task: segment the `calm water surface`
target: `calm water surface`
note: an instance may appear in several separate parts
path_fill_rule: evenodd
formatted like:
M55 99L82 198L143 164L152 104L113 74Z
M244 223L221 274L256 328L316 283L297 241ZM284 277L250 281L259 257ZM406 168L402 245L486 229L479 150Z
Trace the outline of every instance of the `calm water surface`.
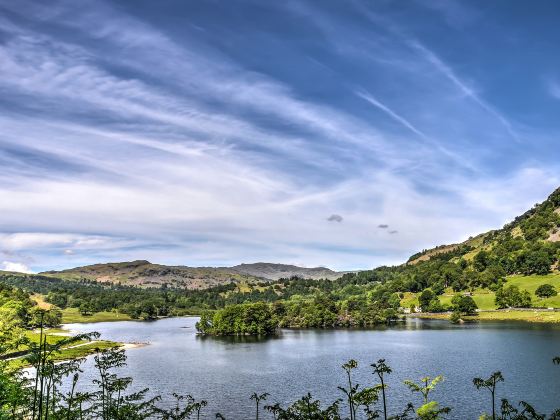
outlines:
M126 342L148 342L149 346L128 350L128 366L120 373L134 377L135 389L149 387L152 393L170 397L172 392L192 395L198 399L207 399L206 418L214 418L214 413L220 412L230 419L253 419L253 402L248 399L253 392L271 393L267 403L279 402L283 404L293 401L310 391L314 397L330 402L343 396L336 388L345 381L340 365L352 357L361 363L354 379L361 384L375 383L369 364L382 357L394 369L388 380L390 388L388 398L392 413L403 408L407 402L420 403L418 395L412 395L402 383L403 379L416 379L443 374L446 379L433 394L435 399L453 408L450 419L476 419L482 410L490 411L488 393L474 390L471 379L476 376L487 377L492 371L501 370L507 382L499 385L498 398L507 397L515 401L523 399L534 404L542 412L551 412L560 402L560 367L552 364L551 359L560 353L560 329L554 326L519 323L482 323L454 326L446 321L408 320L404 325L378 330L283 330L278 338L264 340L203 338L196 336L194 326L198 318L174 318L150 322L123 322L67 325L76 332L99 331L104 339ZM86 363L84 377L92 378L94 374L91 357ZM171 404L171 398L164 398L162 404Z

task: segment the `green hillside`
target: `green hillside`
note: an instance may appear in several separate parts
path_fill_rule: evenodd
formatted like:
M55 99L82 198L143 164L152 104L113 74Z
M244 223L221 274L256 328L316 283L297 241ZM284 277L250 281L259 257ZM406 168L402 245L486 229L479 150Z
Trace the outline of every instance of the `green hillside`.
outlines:
M507 277L505 285L517 285L520 289L529 291L531 294L533 307L541 308L560 308L560 295L547 298L541 298L535 295L536 289L543 284L551 284L560 292L560 273L552 273L554 274L524 276L518 275ZM479 288L470 292L479 309L484 310L493 310L497 309L495 302L495 292L486 288ZM419 293L410 293L406 293L400 304L404 307L409 307L412 305L418 305L418 297ZM451 288L447 288L439 298L440 302L444 305L450 306L452 297L456 294Z

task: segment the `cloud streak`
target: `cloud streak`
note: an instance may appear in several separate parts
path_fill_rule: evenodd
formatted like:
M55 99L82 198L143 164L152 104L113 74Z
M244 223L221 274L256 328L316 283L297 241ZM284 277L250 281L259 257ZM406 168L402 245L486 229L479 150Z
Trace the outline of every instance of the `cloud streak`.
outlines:
M518 208L543 198L553 182L556 168L542 168L521 154L515 155L501 137L515 134L513 119L498 111L455 72L453 63L446 63L412 33L405 36L355 16L355 9L317 11L311 3L267 5L263 16L248 3L240 17L228 21L226 8L222 12L173 2L149 12L129 9L126 3L90 1L77 8L71 2L57 1L47 4L24 1L0 5L10 11L0 17L0 126L0 247L8 263L36 271L110 260L145 259L171 264L224 265L261 260L352 269L402 261L416 250L473 234L502 222L505 216L516 214L498 203L515 195ZM172 15L185 16L189 25L175 26ZM257 27L261 21L269 27L289 28L277 32ZM479 144L490 132L493 143L483 148ZM538 187L527 189L522 178L527 176ZM414 27L410 21L399 21L397 25Z
M522 140L519 135L515 130L511 122L492 106L487 102L481 98L479 94L471 87L466 84L455 72L451 67L442 60L432 51L416 40L409 41L409 45L420 54L460 90L465 96L472 100L484 110L497 119L513 140L518 142Z

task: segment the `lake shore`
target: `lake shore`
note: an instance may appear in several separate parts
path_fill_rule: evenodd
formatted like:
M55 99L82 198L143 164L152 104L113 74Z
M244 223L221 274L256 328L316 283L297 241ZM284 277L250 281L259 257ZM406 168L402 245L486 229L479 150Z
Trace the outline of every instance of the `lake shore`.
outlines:
M560 323L560 312L558 311L531 309L523 310L513 310L503 310L481 311L477 315L464 317L465 320L472 321L521 321L535 323ZM433 319L449 319L450 313L446 312L447 313L421 313L409 314L406 316L412 318Z

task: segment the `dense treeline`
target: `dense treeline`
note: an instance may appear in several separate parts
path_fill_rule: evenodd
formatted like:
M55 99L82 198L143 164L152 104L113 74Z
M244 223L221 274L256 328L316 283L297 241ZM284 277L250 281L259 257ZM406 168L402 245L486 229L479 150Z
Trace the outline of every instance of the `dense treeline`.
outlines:
M179 315L189 313L197 313L202 309L213 309L222 307L229 302L223 296L237 287L233 284L226 285L204 290L188 291L176 289L158 288L140 288L127 286L104 284L86 280L80 281L68 281L50 277L37 275L0 274L0 283L17 287L31 292L45 295L46 301L62 309L69 307L77 308L85 315L96 312L116 310L129 315L133 318L152 319L160 316Z
M277 328L324 328L347 327L369 327L393 321L399 317L397 312L400 305L400 296L382 285L378 285L365 293L361 288L354 289L350 286L335 293L317 292L312 296L294 295L286 300L278 300L271 304L262 302L231 305L217 311L203 313L196 327L200 333L214 335L244 335L249 334L266 335L273 334ZM352 291L359 293L352 295Z
M21 289L0 283L0 324L5 326L9 324L15 329L18 328L32 328L42 324L50 327L59 325L61 320L61 311L56 309L48 311L43 311L39 309L36 302L31 299L29 294Z

